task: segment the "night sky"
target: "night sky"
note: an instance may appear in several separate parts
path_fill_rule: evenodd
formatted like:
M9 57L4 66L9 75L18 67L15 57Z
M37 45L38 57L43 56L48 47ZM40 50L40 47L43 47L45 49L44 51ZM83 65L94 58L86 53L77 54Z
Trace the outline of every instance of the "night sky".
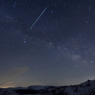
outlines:
M42 85L52 85L56 86L76 84L83 82L88 79L94 79L95 77L95 0L0 0L0 87L15 87L19 86ZM43 11L46 7L48 8L44 11L44 12L39 19L31 29L30 28Z

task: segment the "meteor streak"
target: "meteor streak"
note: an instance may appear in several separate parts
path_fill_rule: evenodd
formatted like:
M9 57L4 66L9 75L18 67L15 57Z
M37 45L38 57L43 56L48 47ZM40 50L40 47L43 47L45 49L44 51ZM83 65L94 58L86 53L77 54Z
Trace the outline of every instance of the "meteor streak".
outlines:
M32 30L33 27L36 23L46 10L48 8L46 7L39 16L30 28Z

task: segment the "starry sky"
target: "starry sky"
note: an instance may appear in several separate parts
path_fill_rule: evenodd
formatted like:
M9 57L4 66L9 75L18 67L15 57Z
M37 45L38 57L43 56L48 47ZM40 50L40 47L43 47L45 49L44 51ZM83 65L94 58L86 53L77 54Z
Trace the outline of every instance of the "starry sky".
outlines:
M94 79L95 77L95 44L95 1L93 0L0 0L0 87L6 88L7 87L27 86L34 85L52 85L56 86L76 84L83 82L88 79ZM45 11L31 29L30 28L46 7L48 8Z

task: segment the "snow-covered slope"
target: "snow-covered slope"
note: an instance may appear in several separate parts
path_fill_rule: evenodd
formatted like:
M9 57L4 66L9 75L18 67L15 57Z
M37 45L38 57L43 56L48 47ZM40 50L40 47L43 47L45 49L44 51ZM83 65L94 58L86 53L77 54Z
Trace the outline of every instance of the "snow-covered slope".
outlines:
M95 95L95 80L90 81L90 80L87 81L78 85L63 86L55 86L57 87L53 86L30 86L26 88L21 87L13 88L4 88L6 89L0 88L0 95Z

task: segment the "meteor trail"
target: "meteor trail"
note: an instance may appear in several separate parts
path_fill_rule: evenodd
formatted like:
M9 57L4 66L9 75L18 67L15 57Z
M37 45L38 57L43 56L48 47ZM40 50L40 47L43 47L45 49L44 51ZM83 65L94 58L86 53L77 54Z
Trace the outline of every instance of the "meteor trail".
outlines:
M48 8L46 7L39 16L30 28L32 30L33 27L42 15L46 10Z

